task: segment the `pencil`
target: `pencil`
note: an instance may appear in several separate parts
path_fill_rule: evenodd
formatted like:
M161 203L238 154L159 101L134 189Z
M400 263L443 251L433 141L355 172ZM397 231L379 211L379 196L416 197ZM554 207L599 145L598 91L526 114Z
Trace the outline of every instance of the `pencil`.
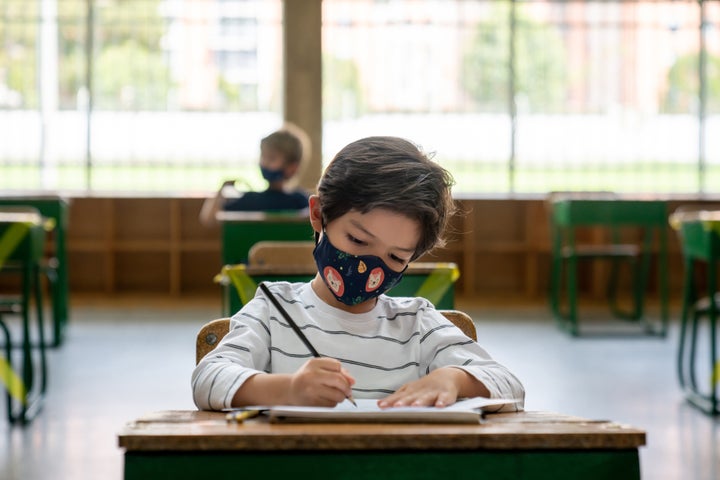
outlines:
M322 357L313 346L284 308L270 291L264 283L260 283L259 287L285 319L300 339L305 345L314 357L319 358ZM346 398L356 407L358 406L351 395Z
M245 420L259 415L262 412L259 410L242 410L244 411L232 412L226 414L226 420L229 422L234 422L241 423Z

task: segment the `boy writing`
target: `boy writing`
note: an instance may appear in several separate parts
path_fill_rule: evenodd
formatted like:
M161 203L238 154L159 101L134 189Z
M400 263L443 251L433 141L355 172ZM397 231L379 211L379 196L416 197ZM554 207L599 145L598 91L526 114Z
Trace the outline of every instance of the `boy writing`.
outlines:
M381 408L400 406L448 406L461 397L524 398L522 383L422 298L394 298L382 294L399 282L408 264L442 242L442 233L454 209L450 191L452 180L449 173L423 155L413 143L394 137L370 137L353 142L340 151L327 167L319 183L318 192L309 199L310 220L318 241L313 254L319 273L308 283L275 282L269 288L323 357L315 359L261 291L232 318L230 330L218 346L198 364L191 379L195 404L202 409L219 409L246 405L273 404L334 406L348 397L376 399ZM503 406L511 411L522 407L523 403Z

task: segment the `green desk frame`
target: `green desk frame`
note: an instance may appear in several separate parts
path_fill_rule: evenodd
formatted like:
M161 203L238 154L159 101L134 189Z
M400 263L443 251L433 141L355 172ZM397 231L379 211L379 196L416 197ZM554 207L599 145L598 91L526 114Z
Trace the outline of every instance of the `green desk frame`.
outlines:
M720 415L720 404L718 396L718 387L720 372L717 348L717 321L720 311L717 277L717 270L720 263L720 212L714 212L716 218L711 220L703 220L696 218L678 222L679 231L682 247L685 268L680 332L677 365L679 380L689 402L700 410L712 415ZM703 389L697 381L696 366L698 331L699 324L702 317L707 317L709 324L709 366L711 372L715 372L711 379L709 389ZM698 261L707 264L706 297L701 299L701 294L695 282L695 268Z
M418 296L416 294L426 280L433 272L433 268L417 267L411 264L399 284L388 291L387 295L398 297ZM272 267L247 267L247 273L256 284L265 281L309 282L314 277L314 272L290 273L271 273ZM224 279L220 282L223 288L223 316L231 316L242 308L243 303L237 291L230 282ZM440 298L434 305L438 310L453 310L455 306L455 294L454 281L451 281ZM457 269L456 264L442 263L438 267L446 270Z
M53 329L51 346L56 347L62 344L66 328L69 321L69 280L67 250L67 235L69 219L69 200L58 197L52 197L33 196L29 197L10 197L0 198L0 206L30 206L36 208L42 216L55 219L54 242L54 255L57 262L56 274L57 276L51 296L53 316Z
M4 338L3 344L8 368L14 372L12 350L15 345L9 329L2 318L6 315L19 313L22 319L22 340L19 345L22 351L21 381L22 381L21 391L13 391L9 388L6 389L7 417L11 423L27 424L40 411L46 390L47 382L47 362L46 358L43 319L43 297L40 283L41 263L44 253L46 231L37 213L37 220L29 226L27 232L5 260L19 264L19 268L13 268L14 273L19 271L21 278L21 290L19 298L3 298L0 302L0 310L0 329ZM35 314L37 321L38 336L37 347L38 352L39 380L36 375L36 366L33 360L34 343L31 338L31 298L34 297ZM13 226L13 222L0 220L0 239ZM20 308L18 313L14 307ZM0 264L0 271L4 270Z
M640 480L640 470L637 450L603 451L553 451L533 450L520 452L500 450L476 452L451 451L395 452L380 451L368 452L298 452L270 454L259 452L248 453L196 452L190 455L179 452L157 452L151 453L130 452L125 455L125 480L154 480L158 479L195 480L202 478L217 480L236 480L241 475L246 478L290 479L295 478L309 479L313 478L355 480L401 479L416 480L436 480L440 479L467 480L487 479L500 480Z
M654 236L658 236L658 279L660 302L660 328L645 320L644 329L647 334L666 335L668 319L667 240L667 202L654 200L590 199L566 198L553 202L551 220L552 245L550 299L551 308L559 326L573 335L579 335L577 304L577 264L579 259L587 258L576 247L575 229L581 227L605 227L611 230L614 244L619 240L618 229L630 227L644 229L640 261L636 269L633 291L633 309L630 313L619 312L612 288L610 292L611 309L615 315L626 320L637 321L644 319L644 300L650 266ZM561 310L562 273L565 264L568 308L565 312ZM618 258L608 256L613 262L613 275L617 275L616 264Z

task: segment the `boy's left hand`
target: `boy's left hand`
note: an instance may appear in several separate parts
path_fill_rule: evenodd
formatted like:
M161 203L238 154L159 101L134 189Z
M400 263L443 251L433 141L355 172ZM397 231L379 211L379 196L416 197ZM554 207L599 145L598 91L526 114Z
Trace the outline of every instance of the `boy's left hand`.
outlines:
M416 406L429 406L444 407L455 403L462 384L467 381L468 374L459 368L445 367L434 370L424 377L404 385L394 393L378 402L378 406L382 408Z

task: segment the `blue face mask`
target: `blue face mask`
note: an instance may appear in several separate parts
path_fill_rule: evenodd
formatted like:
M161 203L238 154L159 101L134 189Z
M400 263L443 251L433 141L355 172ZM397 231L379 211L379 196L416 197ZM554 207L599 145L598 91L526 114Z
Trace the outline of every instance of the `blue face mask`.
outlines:
M315 247L313 254L319 272L325 283L338 301L350 306L356 305L368 300L379 296L397 284L401 279L404 271L398 272L391 270L379 257L371 255L352 255L338 249L330 243L327 234L323 232L322 238Z
M265 180L271 183L281 181L284 179L284 169L275 170L271 170L261 166L261 174Z

